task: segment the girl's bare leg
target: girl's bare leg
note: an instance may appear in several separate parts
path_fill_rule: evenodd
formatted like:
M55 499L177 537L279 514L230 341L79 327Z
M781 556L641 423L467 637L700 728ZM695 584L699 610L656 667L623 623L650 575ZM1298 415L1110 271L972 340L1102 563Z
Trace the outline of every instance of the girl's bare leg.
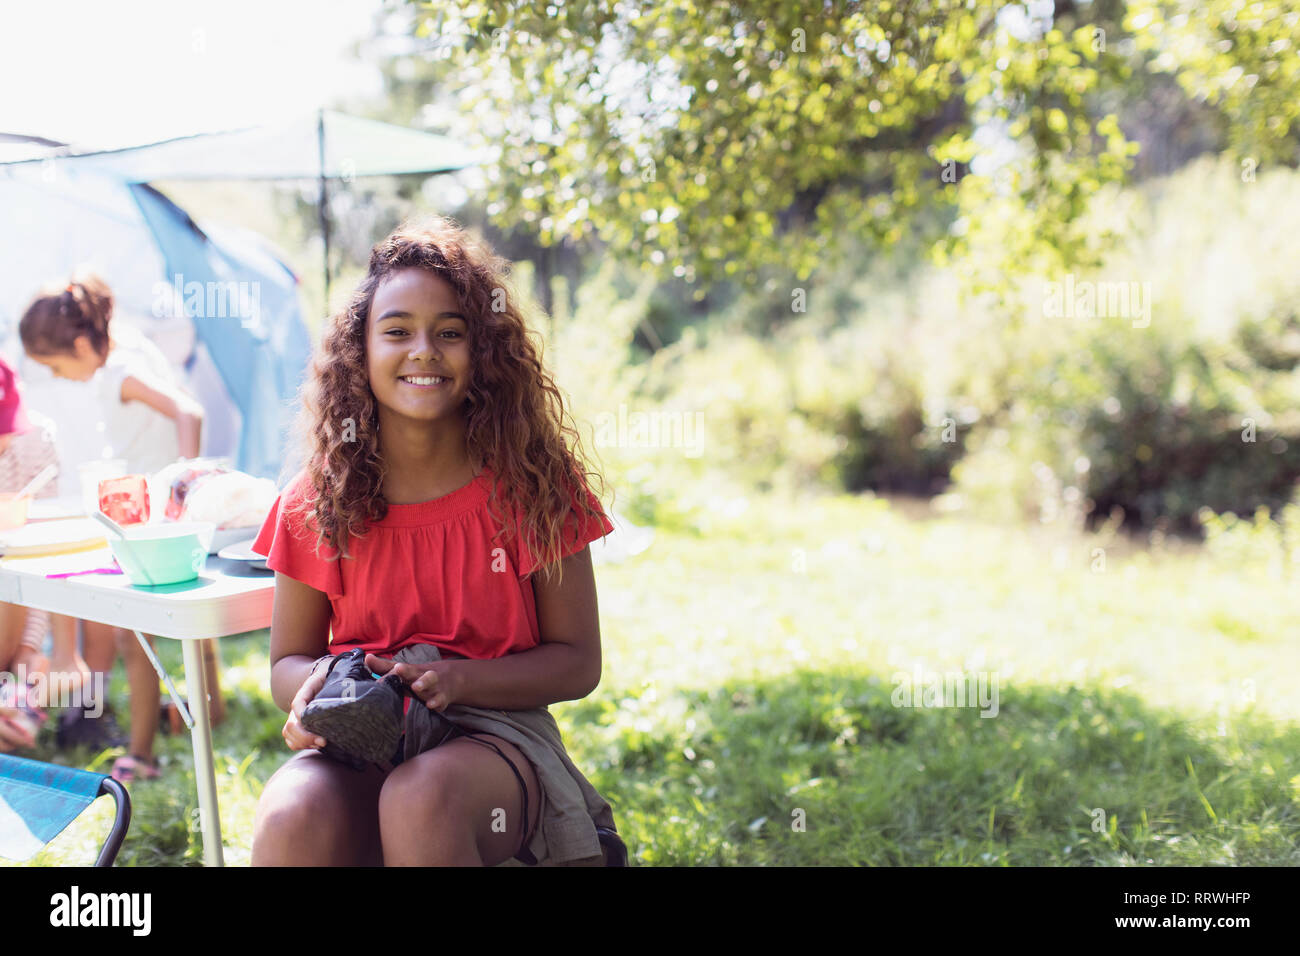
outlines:
M52 636L52 650L50 662L50 692L52 700L85 699L79 696L90 691L92 681L90 671L78 648L77 619L66 615L50 614Z
M11 665L18 652L27 617L27 608L9 603L0 603L0 670L12 670Z
M104 679L107 684L107 676L112 670L118 647L117 628L107 624L82 620L83 656L87 665L93 673L101 673L105 675Z
M113 667L121 640L121 630L105 623L82 620L82 655L91 675L91 683L83 693L83 701L93 701L100 707L107 706L107 695ZM131 698L134 704L134 691ZM147 750L140 753L147 754Z
M520 847L522 828L522 796L517 778L500 755L490 748L460 737L401 764L387 777L378 801L385 865L432 866L493 866L513 857ZM540 790L534 768L515 746L494 735L478 735L499 747L515 765L528 787L529 835L534 831L540 812Z
M251 862L253 866L298 866L383 865L383 856L379 825L378 803L385 772L373 766L358 772L312 750L296 752L267 782L257 806Z
M118 640L128 681L130 718L130 754L145 757L152 757L154 738L158 729L160 696L159 677L133 632L118 629Z
M37 692L28 696L30 705L40 708L48 707L48 661L44 656L39 642L43 641L45 629L49 620L48 614L18 605L0 603L0 671L8 672L17 681L22 681ZM38 680L36 675L44 675L46 679Z

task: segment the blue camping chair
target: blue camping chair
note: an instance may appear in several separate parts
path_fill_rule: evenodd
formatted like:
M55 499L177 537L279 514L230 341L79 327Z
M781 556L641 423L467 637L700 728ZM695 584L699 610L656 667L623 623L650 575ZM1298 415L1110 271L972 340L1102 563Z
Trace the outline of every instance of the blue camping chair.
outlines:
M16 860L27 860L58 835L100 795L112 795L116 804L115 821L95 863L99 868L112 866L129 827L131 812L129 795L121 784L107 775L0 754L0 856Z

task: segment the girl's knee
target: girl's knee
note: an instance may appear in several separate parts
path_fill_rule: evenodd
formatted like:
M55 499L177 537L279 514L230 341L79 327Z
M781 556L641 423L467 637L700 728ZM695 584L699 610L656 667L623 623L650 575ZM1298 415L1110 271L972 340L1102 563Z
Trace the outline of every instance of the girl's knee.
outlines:
M259 799L255 815L251 863L256 866L291 864L300 853L299 849L310 837L311 827L305 801L293 799L282 790L273 790L269 785Z
M341 809L350 802L349 796L370 774L356 772L314 751L306 750L297 752L273 774L264 787L262 798L275 806L283 803L303 806L314 811L318 807L321 811Z
M479 812L475 804L474 787L466 785L465 775L452 759L436 759L431 752L401 765L389 775L380 794L379 805L379 823L387 853L405 854L407 842L423 843L430 841L437 846L462 850L474 847Z
M376 862L364 859L367 846L378 843L375 799L378 786L377 771L356 772L315 753L300 753L285 764L268 781L258 802L254 831L254 864L275 865L290 862Z
M464 777L456 774L454 763L445 759L434 759L430 753L403 764L390 773L380 794L379 819L385 865L402 866L455 866L480 865L482 861L476 845L474 813L465 795Z
M283 766L268 780L258 801L256 813L256 831L259 836L265 831L281 834L296 831L309 826L313 817L331 809L328 804L331 797L314 786L312 776L299 771L296 758Z
M454 787L454 778L443 760L417 758L395 768L384 781L379 800L380 819L400 821L416 817L423 819L453 816L458 808L460 788Z

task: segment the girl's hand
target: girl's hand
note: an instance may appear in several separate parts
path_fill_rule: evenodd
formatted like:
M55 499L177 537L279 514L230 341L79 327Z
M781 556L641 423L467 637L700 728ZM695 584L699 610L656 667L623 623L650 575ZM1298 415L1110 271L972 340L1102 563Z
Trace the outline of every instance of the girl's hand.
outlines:
M382 675L394 672L408 684L413 695L425 703L428 708L440 712L460 698L462 672L455 667L456 661L441 660L425 664L398 663L369 653L365 660L366 666L376 673Z
M303 728L300 719L303 709L311 702L324 686L326 667L317 666L302 685L292 702L289 714L282 732L282 736L291 750L320 749L325 745L325 739Z
M6 752L16 749L34 746L36 737L34 724L20 709L0 704L0 752Z
M21 646L11 662L10 669L15 672L19 671L20 667L25 668L28 685L35 683L36 675L40 674L48 676L50 662L39 650L26 646Z
M81 694L86 690L91 688L92 676L90 669L82 657L75 652L69 657L61 656L57 654L48 663L48 689L51 699L64 701L72 699L74 694Z

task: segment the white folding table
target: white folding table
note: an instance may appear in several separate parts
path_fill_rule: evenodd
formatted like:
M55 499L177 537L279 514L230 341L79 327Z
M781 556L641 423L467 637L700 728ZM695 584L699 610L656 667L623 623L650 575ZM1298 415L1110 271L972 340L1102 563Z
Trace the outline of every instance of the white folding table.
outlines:
M206 677L198 640L236 635L270 626L274 591L274 573L252 569L246 563L209 556L197 581L143 588L130 585L123 575L83 575L60 579L46 578L52 566L67 565L68 554L51 557L9 558L0 561L0 601L103 623L133 631L174 697L174 689L142 634L146 633L181 641L189 700L195 703L189 721L194 757L205 865L223 866L222 844L216 791ZM81 552L86 567L111 566L113 554L107 549ZM184 702L177 699L178 705L185 714Z

